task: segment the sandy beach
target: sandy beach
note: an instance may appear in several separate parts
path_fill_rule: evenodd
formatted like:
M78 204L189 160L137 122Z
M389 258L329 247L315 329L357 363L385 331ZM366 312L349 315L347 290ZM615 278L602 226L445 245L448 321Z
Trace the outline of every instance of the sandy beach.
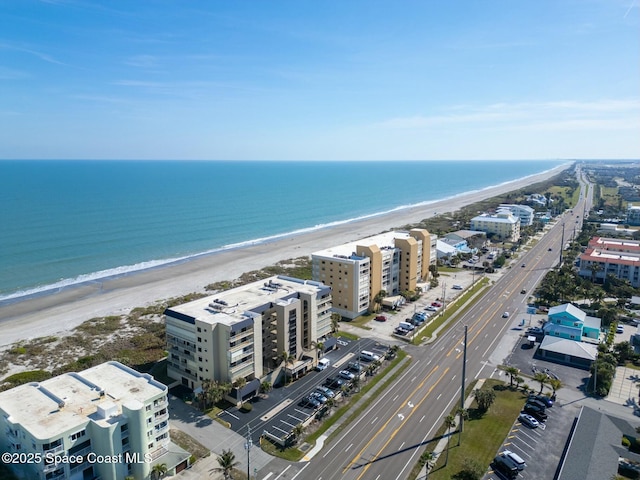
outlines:
M156 268L124 276L97 281L72 287L56 292L0 306L0 347L24 340L67 332L90 318L118 314L125 314L135 307L141 307L166 299L204 290L205 285L218 281L235 279L243 273L272 265L281 260L309 255L315 251L377 234L383 231L418 222L435 214L455 211L466 205L503 193L516 190L551 177L566 169L565 165L548 172L481 191L419 207L409 208L391 213L298 235L283 238L272 242L253 245L203 256L181 263Z

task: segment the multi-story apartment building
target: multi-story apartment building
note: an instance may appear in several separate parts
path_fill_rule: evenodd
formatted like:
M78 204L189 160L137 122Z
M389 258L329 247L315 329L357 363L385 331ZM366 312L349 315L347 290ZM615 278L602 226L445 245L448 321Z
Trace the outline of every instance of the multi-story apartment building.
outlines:
M520 237L520 220L509 211L503 210L498 212L494 215L482 214L471 219L471 229L474 230L482 231L488 234L493 234L498 240L506 240L517 241Z
M168 352L167 374L189 388L196 389L206 380L214 380L223 383L233 383L242 378L249 381L263 378L282 364L283 351L293 360L293 365L284 366L294 373L313 367L314 349L331 331L331 288L319 282L308 281L282 276L275 276L266 280L256 282L167 309L165 315ZM311 353L303 360L305 351Z
M11 465L19 478L46 480L121 480L130 475L137 479L149 479L154 465L164 463L170 473L187 467L189 453L170 443L167 387L146 374L139 373L113 360L74 374L68 373L40 382L25 384L0 393L0 447L18 460Z
M332 288L333 310L346 318L354 318L367 312L374 297L383 290L389 295L396 295L403 291L415 291L418 283L428 278L430 265L435 264L437 255L436 244L437 237L422 229L414 229L408 232L393 231L312 253L312 276L314 280L322 282Z
M626 223L630 225L636 226L640 225L640 206L634 206L633 204L629 204L627 208Z
M640 241L598 237L594 237L589 242L587 249L579 256L579 275L594 282L603 283L608 275L612 275L616 278L629 281L632 286L636 288L640 287Z
M511 212L515 216L519 218L521 227L529 226L533 225L533 222L535 218L535 210L531 207L527 205L509 204L499 204L499 210L506 210Z

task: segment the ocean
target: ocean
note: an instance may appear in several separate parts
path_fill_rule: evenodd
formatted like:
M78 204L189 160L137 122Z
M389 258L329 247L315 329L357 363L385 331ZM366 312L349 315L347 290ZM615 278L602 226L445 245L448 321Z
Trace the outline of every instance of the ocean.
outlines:
M312 230L476 191L546 171L566 162L558 161L292 162L258 161L253 162L211 161L6 161L0 161L0 206L0 302L105 277L123 274L211 252L269 240L297 232Z

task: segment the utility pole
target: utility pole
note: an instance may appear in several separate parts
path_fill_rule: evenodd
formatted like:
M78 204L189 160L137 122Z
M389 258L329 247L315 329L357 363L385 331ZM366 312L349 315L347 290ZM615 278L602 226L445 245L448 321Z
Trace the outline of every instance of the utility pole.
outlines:
M563 258L564 238L565 228L565 224L563 221L562 226L562 232L560 249L559 268L562 266Z
M461 389L460 401L459 426L459 434L458 445L460 445L461 434L463 430L464 426L464 413L463 415L465 398L466 378L466 368L467 346L467 334L468 326L465 324L464 331L463 356L462 372Z
M250 426L248 424L247 427L247 433L246 442L244 446L247 452L247 480L251 480L250 471L250 451L252 447L252 443Z

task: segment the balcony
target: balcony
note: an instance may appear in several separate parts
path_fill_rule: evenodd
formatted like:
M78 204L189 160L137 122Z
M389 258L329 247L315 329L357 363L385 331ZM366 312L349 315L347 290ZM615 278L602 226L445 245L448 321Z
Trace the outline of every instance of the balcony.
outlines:
M61 444L54 447L52 447L48 449L43 449L43 455L54 455L60 453L64 451L64 446Z

